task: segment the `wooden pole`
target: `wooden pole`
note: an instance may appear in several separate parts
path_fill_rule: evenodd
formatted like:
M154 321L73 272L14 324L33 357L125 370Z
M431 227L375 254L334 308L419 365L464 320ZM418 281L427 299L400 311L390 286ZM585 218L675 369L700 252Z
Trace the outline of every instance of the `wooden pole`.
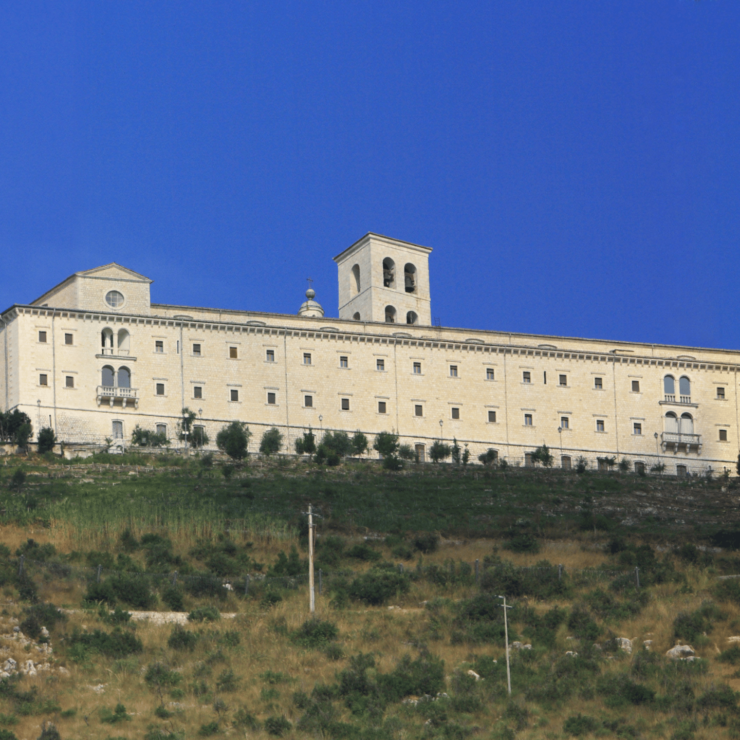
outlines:
M315 614L315 600L314 577L314 551L313 522L312 505L309 503L308 512L308 537L309 559L309 582L310 604L310 612Z
M510 665L510 661L508 635L508 629L507 608L506 601L505 596L502 596L503 602L505 629L506 655L507 677L508 695L511 696L511 686Z

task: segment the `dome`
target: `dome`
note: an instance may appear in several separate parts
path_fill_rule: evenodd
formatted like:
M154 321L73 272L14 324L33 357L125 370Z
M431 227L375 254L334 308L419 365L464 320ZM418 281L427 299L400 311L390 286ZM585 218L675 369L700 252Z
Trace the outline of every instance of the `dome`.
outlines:
M314 300L315 296L315 291L310 288L306 292L306 296L307 300L302 304L298 312L298 315L304 317L317 317L319 318L324 316L324 311L321 305Z

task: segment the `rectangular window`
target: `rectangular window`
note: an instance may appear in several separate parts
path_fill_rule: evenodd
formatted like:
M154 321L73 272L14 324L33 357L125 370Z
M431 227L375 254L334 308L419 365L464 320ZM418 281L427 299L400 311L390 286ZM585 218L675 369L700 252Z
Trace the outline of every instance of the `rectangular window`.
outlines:
M165 394L165 384L163 383L157 383L156 386L156 395L159 396L164 396Z
M523 371L523 378L522 382L525 383L531 383L531 375L530 371Z
M454 365L450 365L450 377L458 377L458 366Z
M597 389L602 389L603 387L602 379L601 377L598 377L594 378L594 388Z
M43 386L47 386L48 384L48 375L46 374L40 374L39 377L39 385Z
M496 423L496 411L494 410L489 410L488 413L488 422L491 423Z
M533 426L533 415L531 414L525 414L524 417L524 425L527 426Z
M633 423L633 434L637 436L641 436L642 434L642 425L640 422L637 422Z
M275 360L275 354L274 350L270 349L269 349L267 350L266 351L266 361L269 362L274 362Z
M378 413L381 414L386 414L386 402L384 401L379 401L378 404Z
M73 345L73 334L71 333L65 333L65 345Z
M384 371L385 369L384 360L382 359L377 359L376 362L376 370L379 371Z
M631 388L633 393L639 393L640 391L640 384L639 380L632 380L631 383Z
M716 394L717 399L725 399L725 388L723 387L717 387L717 396Z
M680 465L680 463L677 467L676 471L677 473L677 477L682 478L686 477L687 473L687 467L684 465Z
M545 370L543 373L543 384L547 384L547 375Z
M229 358L232 359L237 359L238 357L238 348L234 346L230 346L232 347L229 347Z
M565 416L561 418L560 428L564 430L569 429L569 417Z
M643 462L638 461L634 463L635 472L639 475L645 475L645 466L644 462Z
M195 356L200 356L201 354L201 344L193 344L192 349L194 357Z
M413 365L413 374L421 374L421 363L419 362L414 362Z
M304 407L308 408L312 408L313 406L313 398L311 395L308 395L304 396Z
M194 386L193 389L193 398L196 399L202 399L202 387L200 386Z
M346 356L340 356L340 368L348 368L348 357Z
M66 376L65 381L65 387L68 388L74 388L74 376Z
M567 375L563 374L559 374L559 385L562 386L567 386Z
M452 407L454 408L451 408L451 418L454 420L459 420L460 418L460 409L456 407Z
M415 405L415 416L418 417L422 417L423 415L423 406L419 404Z
M268 405L275 405L276 403L276 393L272 392L268 392L267 397L267 401Z
M570 470L572 467L571 461L571 457L569 456L562 456L561 459L561 465L562 469L566 470Z
M311 355L310 353L304 353L303 356L303 364L306 365L310 365L312 364L312 360Z
M348 398L342 398L341 401L341 410L345 411L349 411L350 409L350 399Z
M239 393L238 389L230 389L230 401L233 402L238 402L239 400Z
M114 439L123 439L123 422L119 421L112 421L112 430Z
M165 436L166 438L167 432L167 426L164 424L156 424L156 434Z
M728 437L727 436L727 430L725 429L720 429L719 432L719 441L721 441L726 442Z
M604 420L600 419L596 421L596 431L599 432L604 432L605 430L605 425Z
M486 379L489 380L494 380L494 369L492 368L487 368L486 371Z
M47 341L47 332L45 331L39 331L38 334L38 341L41 343L46 343Z
M162 340L156 340L155 343L155 353L163 353L164 351L164 341Z

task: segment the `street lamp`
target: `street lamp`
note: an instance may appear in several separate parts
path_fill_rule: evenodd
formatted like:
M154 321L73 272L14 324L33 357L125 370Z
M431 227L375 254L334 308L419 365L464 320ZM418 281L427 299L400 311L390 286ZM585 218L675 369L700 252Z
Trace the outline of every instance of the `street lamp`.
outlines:
M560 441L561 459L561 466L562 468L563 460L563 456L562 435L562 426L559 426L557 430L559 434Z
M321 439L323 439L323 417L321 414L319 417L320 425L320 429Z
M442 441L443 437L443 421L441 418L439 422L440 428L440 441Z
M505 634L506 652L507 678L508 691L509 697L511 694L510 660L508 636L508 628L507 609L513 608L511 606L507 606L505 596L497 596L503 600L502 608L504 609Z

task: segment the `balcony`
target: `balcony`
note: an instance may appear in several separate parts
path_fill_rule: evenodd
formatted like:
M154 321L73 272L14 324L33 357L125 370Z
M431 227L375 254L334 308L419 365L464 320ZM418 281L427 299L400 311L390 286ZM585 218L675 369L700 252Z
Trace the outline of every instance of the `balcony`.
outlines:
M675 432L662 432L662 444L664 448L673 447L677 449L684 446L687 450L695 447L698 450L701 446L701 435L697 434L687 434Z
M697 407L698 405L697 403L693 403L690 395L681 395L677 396L674 394L664 394L664 400L659 402L662 404L681 405Z
M108 403L111 407L115 405L119 402L124 409L128 405L132 405L138 409L138 389L121 387L103 386L97 386L97 402L99 407L103 402Z

